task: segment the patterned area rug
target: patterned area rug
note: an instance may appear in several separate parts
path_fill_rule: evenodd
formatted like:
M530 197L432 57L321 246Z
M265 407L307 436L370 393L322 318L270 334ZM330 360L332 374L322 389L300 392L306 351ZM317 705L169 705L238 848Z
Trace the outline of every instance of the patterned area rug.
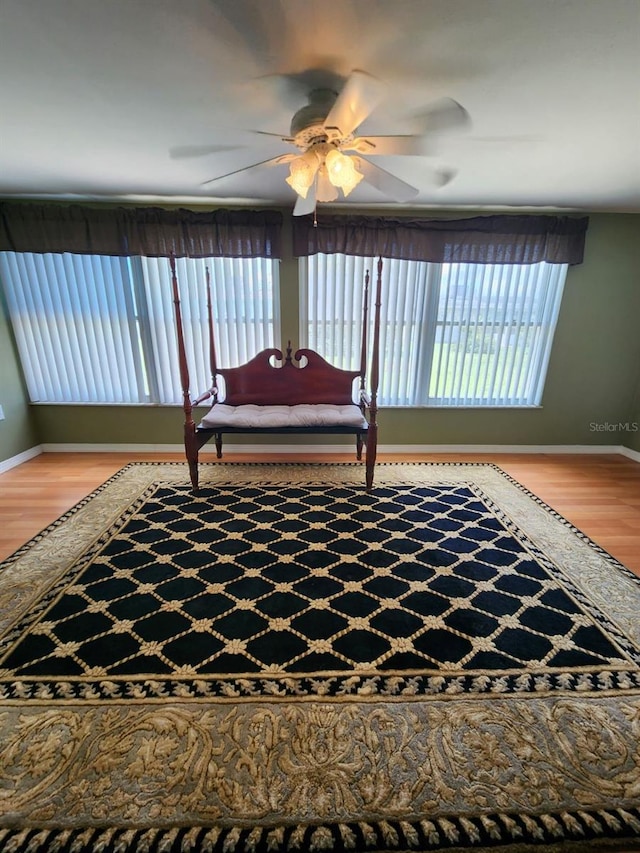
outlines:
M33 853L239 851L578 850L640 850L640 585L638 579L493 465L378 464L374 492L363 491L361 465L215 464L201 466L201 492L192 496L183 464L141 463L128 466L3 564L0 576L0 850Z

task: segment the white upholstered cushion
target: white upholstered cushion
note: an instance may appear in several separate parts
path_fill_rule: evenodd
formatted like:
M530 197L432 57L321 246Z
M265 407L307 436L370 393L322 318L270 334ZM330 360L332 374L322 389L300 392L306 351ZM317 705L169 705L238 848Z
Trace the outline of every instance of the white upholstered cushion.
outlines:
M209 429L220 427L262 428L293 427L340 426L366 427L366 421L357 405L300 404L293 406L264 406L248 404L235 407L219 403L214 405L202 420L200 426Z

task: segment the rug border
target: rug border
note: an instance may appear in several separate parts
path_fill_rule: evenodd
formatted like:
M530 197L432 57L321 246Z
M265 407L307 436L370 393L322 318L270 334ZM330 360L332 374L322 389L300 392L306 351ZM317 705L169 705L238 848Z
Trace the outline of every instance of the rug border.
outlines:
M592 819L599 823L618 822L618 831L626 831L620 821L637 834L640 810L611 809L575 812L550 812L510 814L493 812L471 819L448 815L423 819L364 821L218 825L206 823L142 826L134 829L120 826L82 826L71 829L53 826L27 827L0 826L0 844L8 843L11 853L48 853L52 850L71 850L75 853L99 853L114 849L121 853L147 853L151 851L227 851L231 853L262 850L278 853L290 851L330 851L338 848L377 853L410 853L417 850L447 851L458 853L499 851L503 853L567 853L584 851L622 853L640 852L640 834L585 838L582 826ZM533 841L517 841L523 832L518 820Z

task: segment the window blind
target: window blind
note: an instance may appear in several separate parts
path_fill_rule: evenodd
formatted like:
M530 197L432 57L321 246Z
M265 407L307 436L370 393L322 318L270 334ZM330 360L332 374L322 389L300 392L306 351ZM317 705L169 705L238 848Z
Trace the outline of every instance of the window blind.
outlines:
M0 274L4 283L9 311L30 397L33 402L145 403L144 370L138 343L127 259L107 256L6 253L0 253Z
M8 308L31 401L57 403L179 403L181 398L174 313L168 260L159 258L1 252L0 275L6 291ZM193 397L210 387L206 301L206 267L210 268L213 290L213 309L219 366L236 366L266 347L275 346L276 329L279 325L278 261L264 258L178 258L176 263Z
M383 268L380 343L381 379L378 399L383 406L534 406L540 403L568 265L542 262L529 265L445 264L385 259ZM362 319L362 292L365 270L375 270L375 259L339 254L318 254L300 259L301 302L301 338L330 362L344 368L358 369Z

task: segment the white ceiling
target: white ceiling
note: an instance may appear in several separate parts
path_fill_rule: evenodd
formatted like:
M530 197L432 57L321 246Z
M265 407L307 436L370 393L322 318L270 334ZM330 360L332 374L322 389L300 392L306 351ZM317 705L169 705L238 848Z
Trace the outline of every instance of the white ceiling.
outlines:
M203 186L206 179L294 149L275 138L253 134L252 129L288 135L292 114L307 101L302 87L294 85L304 71L320 68L341 76L360 68L386 82L388 96L361 128L361 134L405 134L414 131L416 116L438 97L453 97L469 111L473 126L464 133L440 135L429 157L376 157L376 163L421 189L412 207L507 209L514 207L554 209L640 211L640 0L0 0L0 196L144 202L294 205L295 195L285 182L287 166L261 167ZM377 190L362 183L349 198L348 203L379 208L387 201ZM229 149L191 159L175 159L176 147L214 144ZM455 168L455 178L443 188L433 186L433 168Z

